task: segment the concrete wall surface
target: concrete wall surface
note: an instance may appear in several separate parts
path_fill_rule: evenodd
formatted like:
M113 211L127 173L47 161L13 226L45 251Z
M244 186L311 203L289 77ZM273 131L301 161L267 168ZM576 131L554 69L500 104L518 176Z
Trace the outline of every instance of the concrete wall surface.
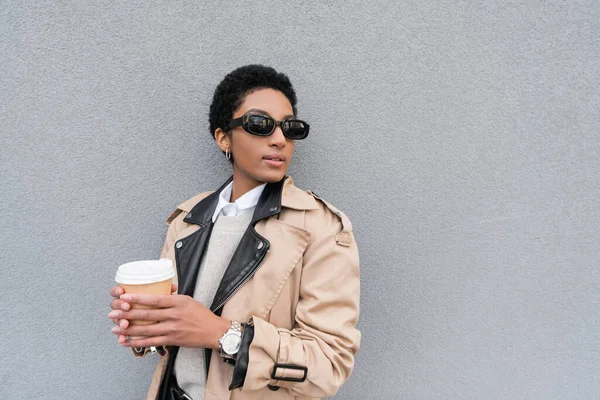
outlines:
M207 116L213 90L227 72L246 63L264 63L288 74L297 89L299 115L311 123L311 137L298 145L290 173L300 187L313 190L350 215L361 254L362 303L359 326L364 336L354 372L335 399L597 399L600 392L600 4L596 1L315 1L80 1L7 0L0 7L0 261L1 330L0 399L142 399L157 359L134 360L110 332L108 291L119 263L158 256L167 229L164 221L176 205L200 191L214 189L230 175L230 167L209 136Z

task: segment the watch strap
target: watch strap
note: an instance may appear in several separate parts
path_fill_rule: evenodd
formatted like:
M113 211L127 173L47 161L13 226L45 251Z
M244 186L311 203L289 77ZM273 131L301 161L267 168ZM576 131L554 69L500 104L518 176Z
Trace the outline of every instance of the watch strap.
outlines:
M229 334L234 333L238 335L240 339L240 344L241 342L242 330L242 325L237 321L231 321L231 324L229 330L223 334L223 335L219 340L219 347L218 351L221 356L227 359L233 359L235 358L235 354L229 354L224 351L222 346L224 338Z

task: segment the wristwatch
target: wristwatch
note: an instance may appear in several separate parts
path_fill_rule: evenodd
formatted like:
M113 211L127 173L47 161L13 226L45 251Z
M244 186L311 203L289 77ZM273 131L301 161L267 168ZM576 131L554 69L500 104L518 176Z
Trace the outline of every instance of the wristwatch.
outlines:
M235 359L240 347L241 341L241 337L242 331L240 323L236 321L232 321L231 326L227 332L219 339L219 353L223 358L228 359Z

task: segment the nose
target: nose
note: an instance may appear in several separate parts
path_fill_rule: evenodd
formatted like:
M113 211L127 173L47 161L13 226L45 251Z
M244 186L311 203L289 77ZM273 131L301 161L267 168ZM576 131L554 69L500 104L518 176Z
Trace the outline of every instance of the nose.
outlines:
M286 139L280 126L276 126L274 131L273 132L269 137L269 144L270 146L274 146L281 149L285 147L286 143Z

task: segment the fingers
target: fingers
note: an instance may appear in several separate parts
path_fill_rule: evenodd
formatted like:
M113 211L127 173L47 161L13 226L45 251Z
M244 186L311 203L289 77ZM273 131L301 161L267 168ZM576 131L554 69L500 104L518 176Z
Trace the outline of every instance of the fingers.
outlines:
M119 286L115 286L110 289L110 295L116 298L111 301L110 306L112 310L122 310L126 311L130 310L131 306L130 304L118 298L124 293L123 288ZM114 324L118 326L120 322L118 318L109 317Z
M166 309L173 307L176 303L175 297L179 296L166 295L162 296L135 294L126 294L121 286L116 286L110 289L110 295L115 298L111 303L111 311L109 315L115 325L113 329L113 333L118 335L118 343L127 347L139 347L160 346L167 345L167 337L168 327L165 323L142 326L130 326L130 320L159 321L164 321L170 318ZM148 309L132 310L132 304L148 305L156 309ZM134 336L148 336L143 339L127 340L127 335ZM176 294L178 288L178 284L172 284L171 289L172 294Z
M121 331L120 334L126 335L130 337L146 337L165 336L169 336L173 334L173 328L174 324L167 322L158 323L149 325L139 325L131 326L127 329L125 331Z
M131 325L129 321L124 319L121 319L116 326L111 329L112 333L119 335L133 335L129 333L130 329L133 329L133 325ZM140 334L134 333L136 334L135 335L142 335Z
M118 297L125 293L122 287L118 286L115 286L110 289L110 296L119 298Z
M117 298L111 301L110 305L112 310L120 310L129 311L131 307L129 303L125 302L122 300Z
M175 295L159 295L137 294L122 294L120 299L128 303L133 304L137 304L144 305L156 308L168 308L174 306L179 296Z
M170 319L170 313L168 309L135 309L128 311L114 310L109 313L109 318L114 318L124 320L131 320L154 321L162 321ZM123 321L121 324L125 324Z
M112 310L118 310L129 311L131 307L130 304L119 299L115 299L111 301L110 305ZM119 320L118 318L108 317L111 318L113 322L115 325L119 325Z
M121 304L123 301L117 298L118 299L113 299L110 304L111 309L116 310L122 309L121 308Z
M173 345L173 343L169 343L170 341L169 337L165 336L156 336L152 337L148 337L140 339L130 339L125 341L124 346L127 347L148 347L155 346L153 347L162 346L166 346Z
M111 318L112 322L117 326L113 328L113 333L119 333L118 330L119 329L126 329L129 325L129 321L125 319Z

